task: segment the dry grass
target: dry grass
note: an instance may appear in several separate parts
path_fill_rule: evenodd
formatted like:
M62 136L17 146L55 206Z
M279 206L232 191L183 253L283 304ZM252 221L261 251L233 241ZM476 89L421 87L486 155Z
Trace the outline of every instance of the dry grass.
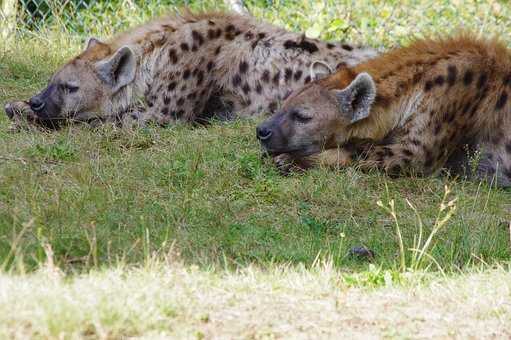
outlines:
M318 265L313 270L306 270L301 267L281 267L265 270L249 267L237 273L207 271L175 264L167 265L156 264L142 269L118 269L67 278L51 270L45 270L25 276L0 275L0 336L7 338L121 338L125 337L148 338L336 338L425 337L468 338L511 337L511 273L503 269L467 274L453 278L443 278L429 274L404 276L405 285L393 286L390 272L384 273L386 284L375 289L350 284L349 275L340 273L328 264Z

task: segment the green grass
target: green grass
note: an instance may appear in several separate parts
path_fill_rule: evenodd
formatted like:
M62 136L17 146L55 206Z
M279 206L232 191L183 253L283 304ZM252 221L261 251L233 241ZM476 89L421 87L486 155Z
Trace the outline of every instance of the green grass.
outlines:
M335 265L346 270L366 269L367 262L348 255L352 246L366 246L375 252L374 264L389 269L402 267L394 219L375 203L394 201L406 255L406 266L412 266L413 246L419 231L418 217L406 201L411 202L417 209L427 234L431 231L447 184L456 198L457 211L436 236L428 252L444 270L451 271L475 264L491 264L510 260L509 225L511 206L510 193L480 184L442 178L407 178L392 180L379 173L364 174L353 169L338 171L318 169L303 175L281 177L267 160L261 160L254 132L256 121L248 120L214 124L206 129L183 126L126 131L106 127L95 130L74 126L52 133L30 131L13 134L7 132L8 120L2 115L0 122L0 261L7 268L35 269L45 258L44 246L51 245L57 265L68 272L122 263L140 264L153 255L177 249L183 261L204 266L243 266L249 264L300 263L311 265L317 257L332 258ZM511 8L503 3L472 3L456 7L445 1L411 1L395 8L396 3L361 1L352 7L344 2L322 6L309 2L293 5L277 2L278 13L251 6L251 12L294 29L302 28L321 37L353 40L377 46L398 44L421 32L452 31L461 25L484 32L497 32L510 41L508 20ZM0 102L28 97L42 87L55 69L81 48L76 37L55 32L19 39L15 43L3 42L0 58ZM298 14L312 12L318 20Z

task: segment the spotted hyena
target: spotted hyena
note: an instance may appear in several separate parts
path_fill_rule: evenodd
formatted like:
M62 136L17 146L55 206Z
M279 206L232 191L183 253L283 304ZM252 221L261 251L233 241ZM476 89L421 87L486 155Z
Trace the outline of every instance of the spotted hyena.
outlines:
M189 122L214 115L223 117L240 116L251 116L264 111L272 112L278 108L281 100L292 91L311 81L310 68L315 62L333 70L352 66L376 55L373 49L355 47L345 43L324 42L262 22L248 16L224 13L212 13L194 14L184 10L184 14L161 18L116 36L107 42L91 39L82 53L74 58L53 75L47 87L25 104L17 102L6 105L6 112L11 118L19 111L33 111L33 120L41 123L69 118L79 120L120 118L126 111L141 121L154 121L163 125L178 120Z
M361 168L380 168L392 174L407 172L428 175L443 167L455 172L463 170L478 178L488 179L503 187L511 185L511 106L508 99L511 89L511 51L498 41L479 39L466 33L446 39L420 40L407 47L399 48L357 66L341 69L334 74L307 85L293 94L284 102L281 110L258 127L257 134L263 146L276 157L277 163L284 168L291 166L306 167L316 164L343 166L350 163L355 155Z

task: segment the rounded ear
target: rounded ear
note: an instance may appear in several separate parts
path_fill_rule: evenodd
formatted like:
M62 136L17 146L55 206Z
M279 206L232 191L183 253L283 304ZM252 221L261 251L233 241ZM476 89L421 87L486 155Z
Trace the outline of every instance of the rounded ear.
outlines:
M341 113L347 117L352 123L359 121L368 117L376 96L376 86L371 76L367 73L360 73L351 83L349 86L342 90L333 90L335 96L339 104Z
M134 80L136 73L136 58L135 54L131 48L125 45L118 50L110 57L96 63L96 69L99 76L103 81L111 86L114 93L118 91L123 87L129 84Z
M330 67L329 65L322 61L313 61L310 67L310 75L312 80L315 81L324 78L333 73L333 71Z
M87 39L85 46L85 50L86 50L93 47L103 43L98 39L93 37L91 37Z

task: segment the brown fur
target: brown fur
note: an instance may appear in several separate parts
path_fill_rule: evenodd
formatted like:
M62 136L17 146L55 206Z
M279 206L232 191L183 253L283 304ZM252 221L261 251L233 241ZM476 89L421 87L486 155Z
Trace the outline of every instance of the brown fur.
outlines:
M330 76L308 86L289 98L283 106L283 112L305 107L312 121L296 128L294 134L298 131L309 130L301 139L316 140L320 136L323 141L323 151L311 156L297 157L301 163L321 163L327 165L345 165L351 162L353 155L360 158L360 166L364 168L381 168L392 174L409 173L430 174L443 167L456 171L463 169L471 175L496 181L499 186L511 186L511 98L511 51L496 39L480 39L465 33L446 39L432 39L416 41L408 47L398 48L374 59L348 69L341 70ZM347 87L361 73L369 73L376 86L376 96L368 117L353 123L346 120L335 101L334 93ZM470 169L468 156L477 154L480 160L475 172ZM289 155L279 156L279 161L290 159ZM346 146L339 151L337 146Z

